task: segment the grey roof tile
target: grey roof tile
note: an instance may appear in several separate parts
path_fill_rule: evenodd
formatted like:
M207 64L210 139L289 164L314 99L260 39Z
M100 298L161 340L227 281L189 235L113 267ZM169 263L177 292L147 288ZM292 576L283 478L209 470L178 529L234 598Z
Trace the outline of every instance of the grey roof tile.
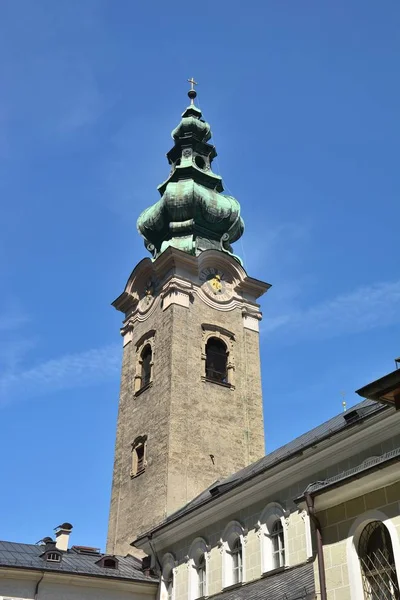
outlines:
M211 597L214 600L310 600L315 598L314 572L312 563L308 563L281 572L223 592Z
M0 541L0 567L14 567L71 573L111 578L119 578L156 583L158 580L153 577L145 575L141 569L141 561L133 556L117 556L118 562L118 569L109 569L96 564L104 554L98 554L92 555L79 553L71 550L62 553L62 559L60 563L54 563L48 562L40 556L44 551L44 546L40 545L14 543L5 541Z

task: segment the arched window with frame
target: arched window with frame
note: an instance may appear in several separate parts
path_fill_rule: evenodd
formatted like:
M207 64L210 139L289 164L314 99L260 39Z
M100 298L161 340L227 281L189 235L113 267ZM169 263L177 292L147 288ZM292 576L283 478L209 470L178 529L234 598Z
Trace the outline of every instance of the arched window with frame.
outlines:
M206 347L206 377L208 380L228 384L228 354L226 344L221 339L214 337L210 337L207 342Z
M289 513L283 509L279 503L275 502L271 502L265 508L261 514L258 524L258 534L261 546L261 558L262 572L265 573L280 568L288 566L287 558L286 554L287 550L287 535L288 519Z
M222 579L224 588L237 584L246 582L246 560L245 549L247 538L247 532L238 521L232 521L226 527L220 541L220 545L222 557Z
M280 567L284 567L285 563L285 550L284 533L282 523L279 518L274 524L271 531L270 536L272 549L272 568L275 569Z
M388 530L384 524L380 521L375 520L368 523L364 528L361 533L358 544L358 554L360 562L365 600L400 600L399 584L396 569L391 538Z
M152 349L150 344L146 344L141 353L141 388L148 386L152 378Z
M233 584L241 583L243 580L243 551L241 539L238 537L235 542L233 548L231 552L232 560L232 576Z
M188 557L189 579L189 600L195 600L199 598L202 598L208 595L207 574L207 563L209 547L203 537L194 539L190 547Z
M172 554L168 553L163 557L162 563L161 580L161 587L160 600L174 600L175 593L174 586L174 572L175 560Z
M203 554L198 558L198 563L195 567L197 576L197 593L196 598L203 598L206 594L206 566L205 555Z

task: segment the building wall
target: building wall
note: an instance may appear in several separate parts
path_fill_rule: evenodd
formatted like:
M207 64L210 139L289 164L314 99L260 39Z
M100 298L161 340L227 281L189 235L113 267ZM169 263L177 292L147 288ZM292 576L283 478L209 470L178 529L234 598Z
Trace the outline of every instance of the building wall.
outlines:
M176 561L175 576L175 600L188 600L189 594L189 566L188 561L191 544L195 538L202 537L210 547L207 573L208 581L208 595L219 593L223 588L223 561L222 550L219 543L226 527L232 521L238 521L246 531L244 548L245 560L245 568L244 581L249 582L260 578L262 574L261 542L258 530L256 526L268 502L262 501L250 507L228 515L222 520L194 533L191 537L169 547L167 551L172 553ZM304 512L293 509L284 523L285 531L287 538L287 566L293 566L304 563L311 555L311 548L307 544L307 535L309 538L309 521ZM158 558L162 559L163 551Z
M358 560L354 561L349 554L349 545L352 541L352 530L356 521L362 527L363 517L371 519L380 520L380 512L386 521L392 524L394 533L400 545L400 481L389 486L377 489L366 494L354 498L318 513L318 517L321 523L324 548L324 554L328 600L358 600L359 590L355 588L357 584L355 579L359 570ZM393 546L395 556L400 564L400 555L396 551L395 542ZM315 563L316 582L318 583L318 572L317 563ZM397 574L400 576L400 569ZM352 576L354 580L352 584Z
M188 502L215 481L241 469L264 455L264 439L258 331L245 328L243 309L249 302L237 303L229 310L221 310L206 303L196 294L186 295L186 301L166 302L167 288L171 273L158 283L154 304L146 316L134 322L132 333L124 348L119 409L107 551L113 554L124 554L132 551L130 544L138 535L148 530ZM204 352L204 324L210 324L232 332L234 339L229 349L229 361L233 363L231 388L204 380L205 369ZM154 329L153 380L149 387L136 396L134 387L137 358L136 347L139 339ZM139 477L130 477L132 443L138 435L147 435L147 468ZM189 274L193 278L192 286L200 285L197 275ZM223 257L228 266L233 259Z
M330 465L326 465L313 475L291 480L291 485L249 506L241 508L216 520L213 524L194 531L191 536L177 541L169 546L162 549L157 546L160 561L167 552L172 554L176 562L175 575L175 600L189 600L189 564L191 543L198 537L203 537L209 547L208 578L208 591L210 595L221 592L223 588L223 561L220 544L226 526L232 521L238 521L247 532L245 548L245 582L261 578L262 572L262 554L257 525L265 508L272 503L278 503L289 513L284 522L286 529L287 566L291 567L310 560L314 561L317 584L318 578L315 544L313 540L314 533L305 511L299 511L293 500L299 496L311 481L323 480L360 464L368 457L379 455L400 445L400 436L397 435ZM387 505L388 514L396 517L396 526L400 526L399 513L400 491L398 485L374 492L365 500L350 501L347 506L341 505L323 513L321 517L324 528L323 535L326 546L326 560L329 600L340 600L350 598L349 591L348 574L344 567L346 561L345 548L348 531L355 518L369 507L382 507ZM342 542L338 539L332 543L332 536L337 535L346 535ZM299 466L299 474L304 470ZM268 489L268 479L265 487Z
M37 600L84 600L155 600L157 592L157 586L150 585L146 592L136 590L132 582L127 583L116 580L111 582L87 577L77 577L73 575L58 575L53 573L49 574L46 573L39 585ZM42 573L16 571L12 572L9 568L6 573L0 569L0 600L34 600L36 586L41 577Z
M245 537L244 552L244 560L245 566L244 581L249 582L260 578L262 574L262 555L260 538L254 524L260 517L265 504L261 504L253 509L258 511L254 514L244 511L239 516L240 522L246 526L252 524ZM201 532L204 538L211 546L209 556L207 572L208 588L208 595L218 594L223 588L223 559L222 550L218 543L223 533L222 525L226 526L234 518L238 519L238 515L231 515L223 523L207 528ZM300 513L294 512L288 517L286 526L287 540L287 566L293 566L306 562L307 558L306 531L308 524ZM175 552L177 563L174 582L175 590L175 600L189 600L189 572L190 568L187 558L188 545Z

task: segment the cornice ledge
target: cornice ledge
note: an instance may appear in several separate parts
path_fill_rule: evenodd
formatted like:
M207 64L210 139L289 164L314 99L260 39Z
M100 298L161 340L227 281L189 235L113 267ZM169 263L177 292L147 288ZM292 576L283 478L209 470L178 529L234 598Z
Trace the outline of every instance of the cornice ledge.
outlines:
M172 276L164 285L162 289L161 295L162 299L172 291L178 291L184 293L188 293L188 294L192 291L193 287L193 283L182 278L176 276Z
M272 286L272 285L266 282L247 276L237 284L236 289L243 293L251 295L257 299L268 291Z
M138 299L131 294L125 290L125 291L112 302L112 306L117 310L124 313L131 313L135 311L137 307L138 303Z

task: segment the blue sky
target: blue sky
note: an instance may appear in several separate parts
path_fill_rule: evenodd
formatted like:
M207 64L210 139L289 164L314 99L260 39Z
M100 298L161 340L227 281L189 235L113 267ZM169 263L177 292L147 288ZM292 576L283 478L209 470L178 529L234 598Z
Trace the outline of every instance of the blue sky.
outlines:
M165 155L171 146L170 134L186 105L187 77L197 78L200 107L212 127L219 156L216 170L223 176L227 190L240 200L247 232L236 247L249 273L274 285L262 301L261 347L267 450L274 449L340 411L343 391L349 406L358 400L353 391L394 368L393 358L399 355L400 281L398 246L400 209L398 164L400 131L398 70L400 5L398 1L338 0L334 2L288 1L148 2L93 0L2 0L0 10L0 184L2 203L0 230L0 403L2 464L0 505L2 539L34 543L66 519L74 524L73 543L105 547L121 360L120 315L109 304L119 295L132 268L146 253L135 227L139 212L158 198L156 187L169 173Z

